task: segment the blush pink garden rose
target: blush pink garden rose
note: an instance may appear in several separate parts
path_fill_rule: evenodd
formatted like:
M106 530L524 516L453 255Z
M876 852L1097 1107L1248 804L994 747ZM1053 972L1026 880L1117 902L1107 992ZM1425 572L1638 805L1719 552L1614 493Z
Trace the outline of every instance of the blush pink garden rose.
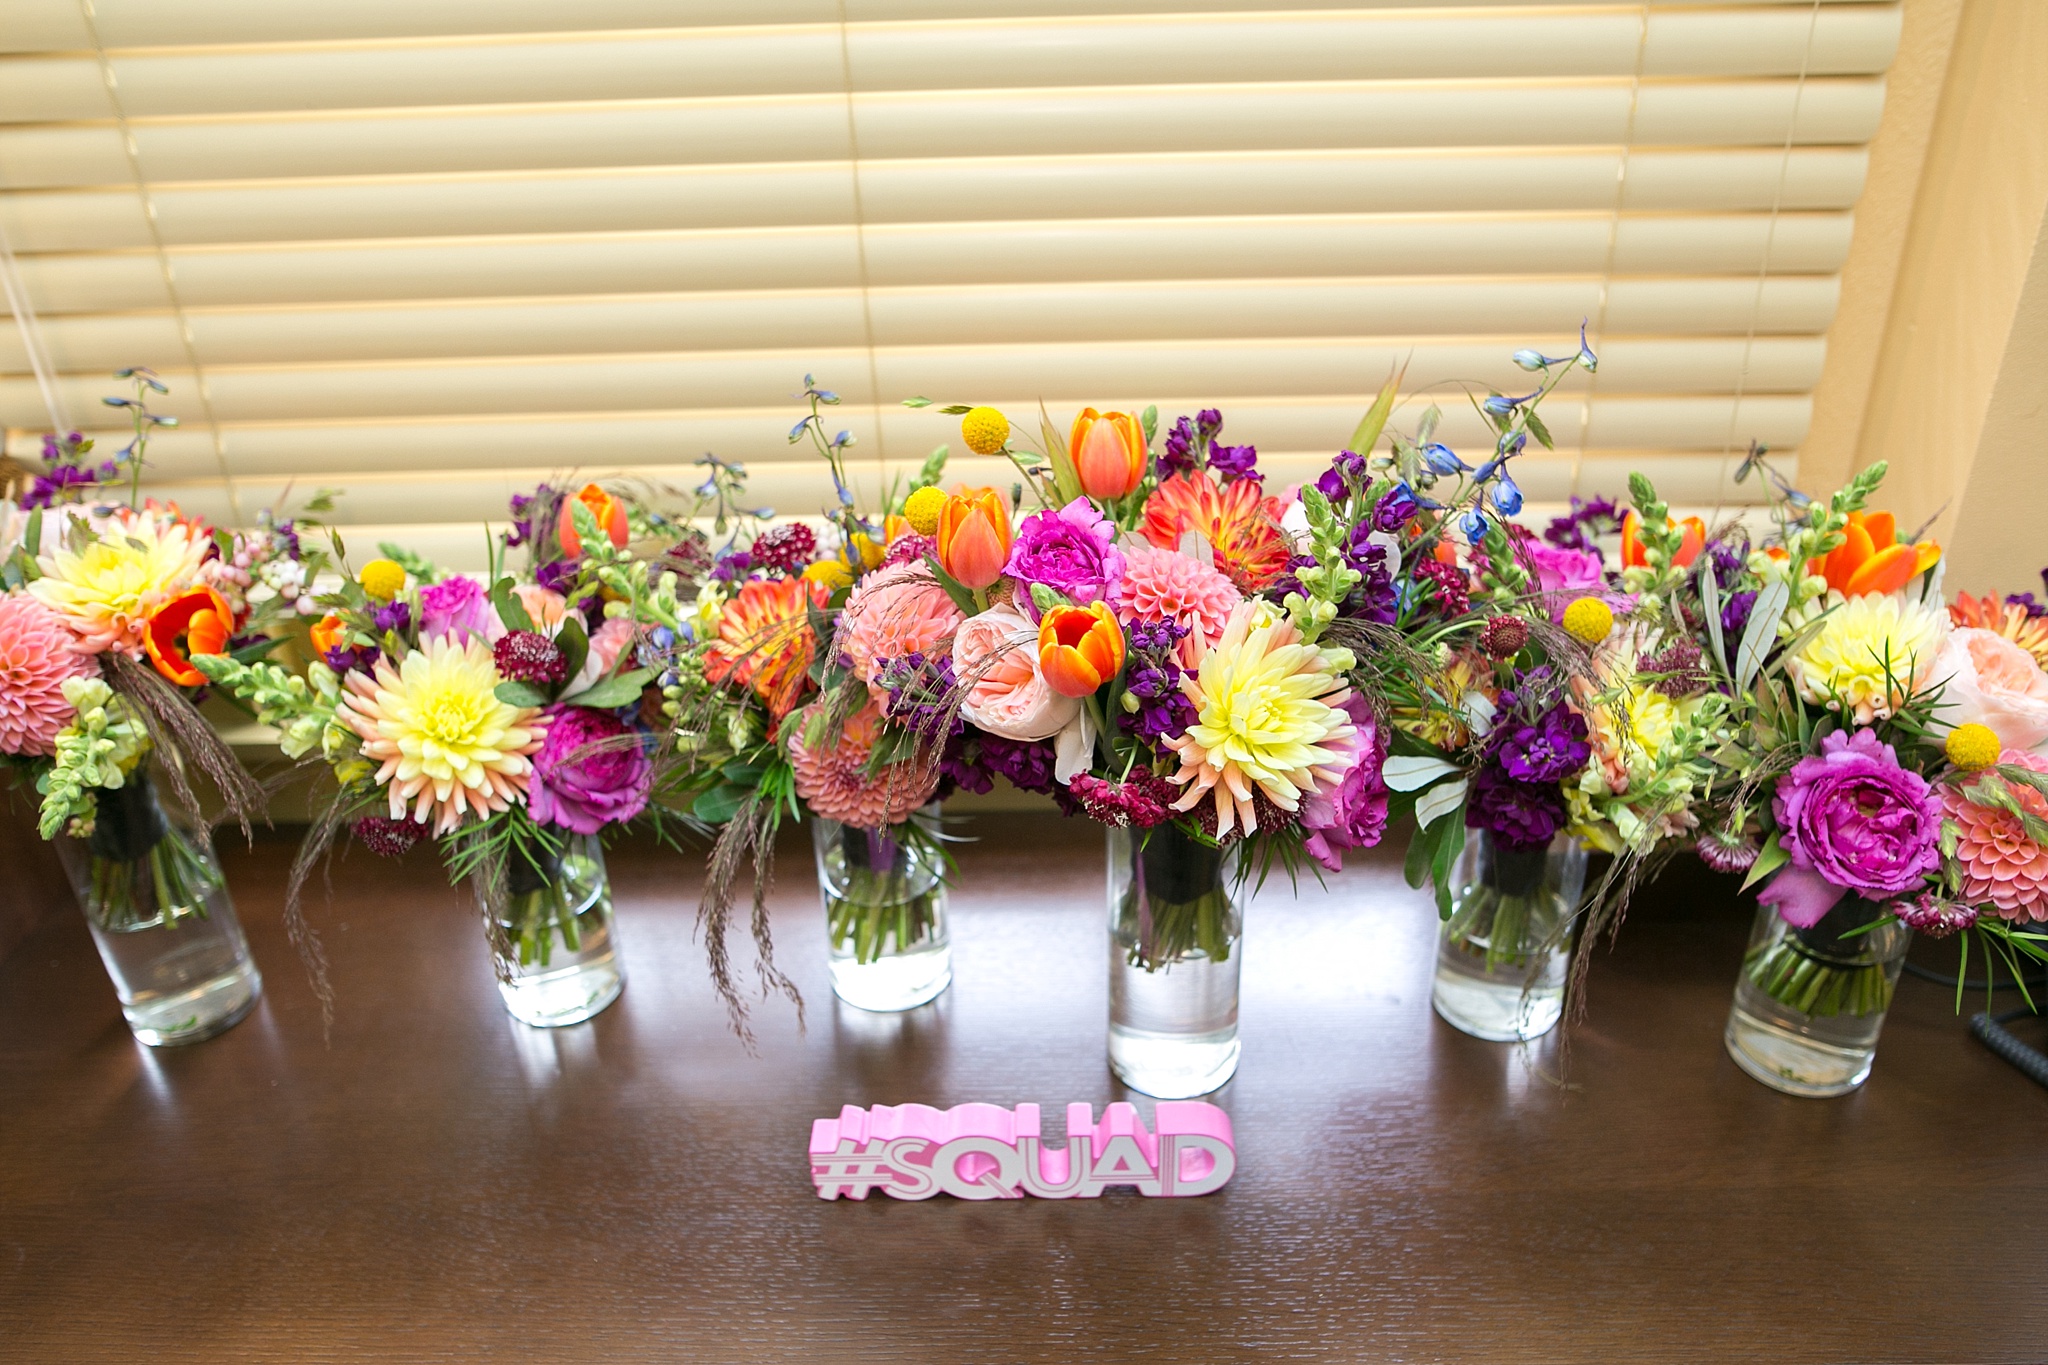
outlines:
M1954 628L1938 654L1929 676L1938 681L1946 678L1933 730L1940 735L1967 723L1983 724L1995 732L2005 748L2039 752L2048 742L2048 676L2027 650L1994 631L1976 628Z
M1033 741L1050 738L1070 726L1081 713L1082 700L1059 695L1044 679L1039 671L1038 627L1017 609L1003 604L966 620L954 634L952 658L955 677L969 686L960 714L978 728L1010 740Z

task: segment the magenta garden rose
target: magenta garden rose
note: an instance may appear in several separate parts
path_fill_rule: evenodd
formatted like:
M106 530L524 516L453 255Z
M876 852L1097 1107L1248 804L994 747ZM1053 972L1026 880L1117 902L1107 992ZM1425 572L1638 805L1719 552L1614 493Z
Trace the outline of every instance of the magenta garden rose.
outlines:
M651 779L651 766L635 732L611 713L573 706L554 706L547 709L552 718L544 745L533 757L533 776L527 800L534 821L584 835L597 834L604 825L633 819L646 807Z
M1869 730L1832 732L1823 739L1820 754L1800 760L1778 783L1774 801L1780 844L1792 861L1759 896L1796 927L1812 927L1846 892L1881 901L1919 888L1926 874L1939 867L1940 801L1924 779L1900 765L1893 750Z
M1079 498L1057 511L1039 511L1025 518L1018 529L1004 572L1025 588L1018 599L1035 621L1038 613L1029 596L1030 585L1044 584L1078 605L1115 601L1117 586L1124 573L1124 559L1116 544L1116 528L1085 498Z

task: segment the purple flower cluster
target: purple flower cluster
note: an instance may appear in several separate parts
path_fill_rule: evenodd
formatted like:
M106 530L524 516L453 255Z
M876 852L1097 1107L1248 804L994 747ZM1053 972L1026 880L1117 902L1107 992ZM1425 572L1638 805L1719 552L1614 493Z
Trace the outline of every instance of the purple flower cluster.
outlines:
M1447 565L1428 554L1417 555L1412 572L1418 587L1426 583L1433 589L1432 602L1436 614L1446 619L1461 615L1469 608L1469 592L1465 573L1454 565Z
M2024 610L2029 618L2038 618L2048 614L2048 604L2037 601L2033 592L2008 594L2005 599L2005 604L2009 606L2019 606ZM2044 580L2048 580L2048 570L2043 570Z
M1587 726L1583 717L1562 702L1553 705L1534 722L1511 720L1494 731L1490 761L1495 761L1506 776L1520 783L1556 785L1580 773L1591 756Z
M1723 636L1732 652L1747 626L1758 595L1756 591L1745 591L1732 594L1723 605L1721 613Z
M1398 482L1377 501L1371 515L1371 526L1373 530L1386 533L1398 532L1423 509L1421 500L1405 482Z
M1546 847L1568 817L1562 790L1556 783L1535 784L1518 781L1493 762L1485 762L1473 778L1466 810L1466 825L1488 832L1504 849L1528 851Z
M541 536L545 536L559 501L559 495L549 484L541 483L532 495L513 494L509 503L511 529L504 534L503 543L509 549L535 542L536 538L536 521Z
M929 656L917 651L897 658L878 662L875 682L889 693L884 714L927 740L963 735L967 728L956 704L947 704L957 685L951 656L943 653Z
M370 674L381 657L381 651L373 646L354 647L343 645L324 650L321 656L324 663L337 674L345 674L352 671Z
M811 528L801 523L792 522L770 528L755 539L750 550L750 558L755 565L770 573L793 577L801 573L811 560L817 548L816 536Z
M1344 450L1334 457L1330 468L1318 477L1315 483L1316 489L1333 502L1340 501L1354 491L1362 491L1368 483L1367 463L1364 457L1352 451Z
M722 582L744 582L752 573L754 566L753 558L748 552L729 548L717 556L711 572L712 579Z
M1158 461L1158 475L1162 480L1176 474L1191 473L1202 466L1205 451L1223 424L1219 410L1204 409L1193 419L1183 416L1178 419L1165 439Z
M1002 777L1020 790L1062 797L1067 791L1055 780L1056 752L1052 741L1017 741L978 731L971 736L956 739L941 757L942 779L972 792L985 793L991 790L993 777Z
M1346 564L1361 575L1361 580L1348 595L1340 610L1343 617L1388 625L1394 624L1398 618L1398 601L1385 546L1370 542L1371 527L1365 523L1352 528L1345 550Z
M42 460L51 467L46 472L35 476L28 491L20 498L23 510L49 509L63 498L67 489L96 486L119 478L119 462L112 459L91 467L83 463L82 456L93 445L81 433L71 432L61 439L47 433L42 440Z
M1254 482L1263 482L1263 475L1256 470L1257 449L1250 445L1231 446L1212 445L1208 458L1208 468L1226 483L1239 479L1248 479Z
M1180 736L1197 719L1197 711L1180 686L1185 671L1178 665L1177 644L1189 631L1173 621L1137 622L1127 627L1126 641L1129 659L1124 692L1138 707L1119 716L1119 726L1127 732L1155 745L1163 740Z
M373 617L375 628L380 633L402 633L409 629L412 619L411 605L403 598L397 598L378 608Z
M535 821L587 835L596 833L606 824L631 820L646 807L652 776L652 767L636 732L610 712L575 706L552 706L546 712L552 717L543 746L533 759L533 775L529 790L529 811Z
M1599 554L1594 536L1616 532L1620 526L1620 516L1617 506L1612 500L1602 497L1588 499L1572 496L1568 514L1552 519L1542 538L1558 548Z

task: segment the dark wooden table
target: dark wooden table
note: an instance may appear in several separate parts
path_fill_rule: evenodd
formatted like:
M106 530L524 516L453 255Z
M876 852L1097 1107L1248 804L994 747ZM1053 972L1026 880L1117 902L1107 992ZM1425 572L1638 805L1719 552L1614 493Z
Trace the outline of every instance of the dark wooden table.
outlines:
M478 929L424 852L393 866L358 852L337 870L337 902L319 915L341 999L331 1048L278 921L285 841L230 855L231 878L269 987L259 1011L220 1040L155 1052L130 1041L79 916L49 919L0 966L0 1358L10 1361L675 1360L704 1361L2039 1360L2048 1355L2048 1284L2040 1258L2048 1095L1971 1041L1941 989L1904 983L1872 1081L1854 1097L1821 1103L1781 1097L1738 1073L1719 1040L1748 914L1693 867L1645 897L1618 950L1600 960L1561 1089L1555 1052L1475 1042L1435 1020L1428 1003L1434 917L1386 856L1298 896L1264 894L1248 919L1241 1073L1218 1099L1234 1116L1242 1166L1225 1192L1199 1200L823 1202L811 1194L804 1151L810 1121L849 1103L1123 1099L1104 1068L1105 953L1100 832L1034 816L982 817L955 902L956 984L937 1004L894 1018L834 1006L806 845L785 854L775 913L780 953L811 1005L807 1034L773 1001L758 1008L759 1056L729 1037L692 940L693 866L647 846L613 859L630 986L593 1024L549 1033L511 1023L498 1005Z

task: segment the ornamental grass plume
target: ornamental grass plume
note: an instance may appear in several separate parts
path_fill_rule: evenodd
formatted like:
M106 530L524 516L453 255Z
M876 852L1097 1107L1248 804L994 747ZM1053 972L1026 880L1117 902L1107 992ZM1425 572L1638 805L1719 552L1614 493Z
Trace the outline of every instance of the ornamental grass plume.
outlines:
M1941 795L1942 810L1958 831L1955 854L1965 898L1976 904L1990 903L2005 920L2048 921L2048 851L2028 837L2021 817L2012 811L1975 804L1961 792L1944 785ZM2036 817L2048 820L2048 797L2026 785L1987 775L1986 780L2002 782L2017 804ZM2048 757L2009 748L2000 755L2000 763L2048 774Z
M482 817L508 808L525 797L532 771L531 756L542 747L547 721L535 708L512 707L494 696L500 678L489 647L480 638L441 636L405 658L399 669L380 659L372 676L350 673L335 717L361 737L363 757L381 765L373 779L388 791L390 816L396 820L407 815L443 834L458 828L469 815Z
M882 707L872 702L844 722L836 736L830 735L817 703L798 713L788 746L797 793L816 815L861 829L879 829L902 822L931 799L941 775L938 764L905 760L870 771L870 756L881 731Z
M1146 500L1142 528L1145 538L1160 549L1180 550L1183 537L1191 532L1205 540L1214 552L1217 566L1245 594L1255 593L1273 584L1286 568L1290 548L1279 524L1284 511L1278 499L1262 495L1259 483L1245 478L1221 485L1204 470L1173 475L1160 483Z
M1829 611L1800 647L1786 655L1786 670L1803 701L1838 711L1861 726L1889 716L1927 683L1948 629L1946 614L1938 608L1892 596L1867 595L1849 598L1831 590L1823 604Z
M1180 768L1170 779L1184 790L1174 809L1187 812L1205 800L1212 801L1220 839L1240 825L1248 835L1260 827L1253 800L1260 792L1281 810L1296 812L1304 795L1341 781L1356 756L1344 745L1356 731L1344 706L1352 697L1342 675L1353 664L1349 652L1314 646L1272 605L1250 600L1234 610L1220 640L1204 654L1195 673L1183 680L1184 691L1197 710L1197 720L1181 735L1162 742L1179 756Z
M189 524L153 509L125 515L110 533L97 537L79 553L63 546L38 560L43 576L28 585L26 590L63 618L87 653L100 653L114 648L136 658L143 653L144 630L155 611L195 579L212 543Z
M30 756L52 756L56 734L71 722L75 710L62 689L66 679L93 676L98 672L91 658L81 651L59 616L33 597L0 594L0 753Z

